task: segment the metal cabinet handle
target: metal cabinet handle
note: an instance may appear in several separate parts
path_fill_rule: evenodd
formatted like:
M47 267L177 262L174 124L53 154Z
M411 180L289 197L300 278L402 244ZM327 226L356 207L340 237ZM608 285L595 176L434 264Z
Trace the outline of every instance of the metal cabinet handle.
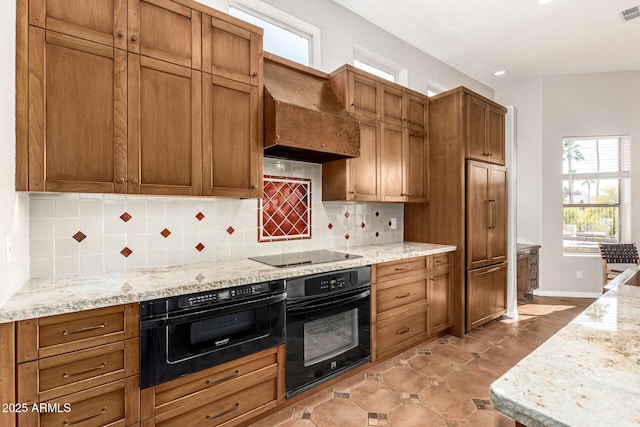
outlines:
M133 34L131 37L131 40L135 42L135 40L136 42L138 38L137 35Z
M219 379L215 380L206 379L206 384L208 385L213 385L221 383L229 380L233 378L238 376L240 373L236 368L235 372L229 375Z
M250 75L253 77L257 77L258 75L258 73L256 72L254 72Z
M258 185L257 184L253 184L252 187L252 189L258 189Z
M96 370L104 369L107 365L107 364L108 363L104 362L103 363L97 366L78 371L73 372L69 373L70 372L64 372L62 377L66 378L83 374Z
M412 268L410 265L406 265L408 266L397 268L395 268L396 271L400 271L409 270Z
M496 200L489 200L489 204L491 208L491 219L490 228L496 228L497 226L497 204Z
M122 38L124 36L124 32L121 30L120 29L117 33L118 37Z
M208 419L214 419L230 413L238 409L239 405L239 403L236 403L235 406L234 406L215 415L208 414L206 417Z
M410 331L411 329L410 327L406 327L405 329L398 331L396 331L396 334L400 334L398 335L404 334Z
M126 181L125 177L119 177L118 180L119 183L124 183Z
M397 299L409 297L412 294L409 292L405 293L407 294L400 295L396 295L395 298L399 298Z
M73 425L78 424L91 419L99 416L103 414L107 411L107 407L106 406L102 408L100 412L86 416L85 417L70 421L65 419L63 423L66 427L66 425Z
M107 324L107 322L103 322L103 323L99 325L86 327L73 330L66 330L66 328L63 332L63 335L67 335L95 330L104 328Z
M136 184L138 183L138 179L136 178L132 178L131 181L131 183Z

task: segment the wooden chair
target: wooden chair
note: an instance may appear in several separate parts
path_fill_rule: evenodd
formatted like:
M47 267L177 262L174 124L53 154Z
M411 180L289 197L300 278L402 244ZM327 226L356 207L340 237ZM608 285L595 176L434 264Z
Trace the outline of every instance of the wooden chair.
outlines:
M603 279L603 286L611 279L622 273L623 270L614 269L610 268L608 264L638 264L639 260L639 255L635 243L625 244L613 244L599 243L599 247L601 256Z

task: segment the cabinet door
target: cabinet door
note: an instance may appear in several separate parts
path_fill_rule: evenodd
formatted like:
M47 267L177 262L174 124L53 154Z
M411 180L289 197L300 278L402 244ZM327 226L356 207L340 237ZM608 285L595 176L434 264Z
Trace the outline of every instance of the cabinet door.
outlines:
M473 270L467 272L467 283L466 324L467 330L471 329L498 317L506 312L507 263L503 263L496 266L492 266L479 269Z
M428 110L428 98L409 94L408 97L406 126L413 130L420 132L427 132Z
M381 113L382 117L381 120L388 123L402 126L406 120L406 112L407 94L400 89L387 86L381 84Z
M405 130L399 126L383 123L381 125L381 160L380 173L382 197L381 201L400 202L404 201L404 180L403 163L405 159L403 153L404 149L403 144Z
M489 230L489 255L491 264L501 262L507 260L507 230L508 218L507 214L508 210L507 175L507 170L504 166L491 165L490 170L490 183L489 194L490 216L489 221L490 225Z
M466 197L467 235L466 240L467 262L467 268L476 268L490 263L489 242L490 219L493 218L492 214L493 204L489 202L490 164L482 162L472 161L467 161L467 190Z
M258 89L254 86L203 73L203 130L204 184L203 191L205 195L242 198L262 198L262 139L259 133L262 128L262 111L260 107Z
M202 194L201 163L201 73L192 69L130 53L128 62L129 90L128 179L128 193L177 195L198 195Z
M348 196L349 200L362 201L374 201L378 200L379 194L379 159L380 145L379 129L377 125L368 123L360 122L360 157L347 160L351 182Z
M64 34L105 45L122 49L127 49L127 19L126 0L29 0L29 24Z
M371 121L380 119L380 109L379 102L381 87L376 81L349 71L348 77L349 81L348 88L348 104L347 108L349 112L353 113L357 118Z
M505 165L505 113L497 108L490 106L488 110L488 122L487 145L487 149L489 156L489 161L496 164Z
M182 66L200 69L201 65L201 13L169 0L128 0L129 16L129 35L128 45L129 51Z
M203 59L203 72L255 86L262 86L262 37L246 29L217 18L203 15L202 43Z
M488 155L486 146L487 128L487 113L488 105L484 102L468 94L466 98L467 118L467 157L480 160L488 160Z
M126 53L118 49L34 27L29 27L29 191L95 192L108 193L126 191Z
M405 201L410 202L428 202L428 175L427 170L428 164L427 139L425 133L413 131L406 131L406 145L404 151L405 158L404 163L405 185Z
M430 312L432 329L431 333L435 333L441 331L451 326L450 291L450 278L449 269L441 269L434 272L429 282L429 295L431 307Z

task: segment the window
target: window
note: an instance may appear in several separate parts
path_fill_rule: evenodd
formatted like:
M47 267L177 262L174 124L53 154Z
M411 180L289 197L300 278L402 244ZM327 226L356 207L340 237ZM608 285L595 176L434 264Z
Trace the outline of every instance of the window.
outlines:
M229 14L264 29L263 47L266 51L307 66L320 67L320 30L317 28L266 4L255 0L229 1Z
M397 75L386 71L382 69L361 61L354 58L354 65L355 67L363 70L375 75L392 82L397 82Z
M614 136L612 137L584 137L563 139L563 245L565 253L581 253L598 252L598 242L613 243L620 242L623 235L624 196L630 174L630 136Z

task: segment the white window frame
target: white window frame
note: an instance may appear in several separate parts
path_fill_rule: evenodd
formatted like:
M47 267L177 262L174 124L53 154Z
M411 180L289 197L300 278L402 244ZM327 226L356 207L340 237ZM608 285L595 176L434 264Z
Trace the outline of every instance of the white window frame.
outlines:
M592 207L596 208L601 207L605 208L609 206L618 208L618 238L619 242L626 242L630 240L631 228L630 220L631 216L630 183L631 155L631 136L627 134L622 134L618 135L588 136L572 137L574 136L563 137L561 141L572 140L578 141L590 140L619 139L619 144L618 149L620 153L620 161L626 163L619 166L619 170L616 172L602 173L562 174L562 185L570 177L575 181L591 178L608 179L614 178L618 180L618 199L617 203L607 204L589 203L585 204L579 203L565 203L563 198L562 210L564 218L564 209L575 207ZM586 249L583 251L566 249L563 243L563 256L599 256L599 252L597 248ZM564 221L563 219L563 242L564 240Z
M229 7L235 8L253 16L289 31L309 40L309 66L317 69L321 69L321 30L318 28L300 19L286 13L279 9L258 0L229 0Z
M353 53L353 60L357 60L387 73L395 76L395 82L404 86L408 86L408 72L407 68L400 65L362 47L354 44Z

